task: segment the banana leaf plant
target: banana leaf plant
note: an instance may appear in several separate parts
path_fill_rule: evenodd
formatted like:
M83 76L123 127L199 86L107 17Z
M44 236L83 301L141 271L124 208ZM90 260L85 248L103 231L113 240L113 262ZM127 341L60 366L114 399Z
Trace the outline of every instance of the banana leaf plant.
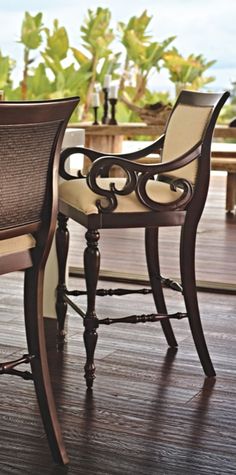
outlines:
M84 84L82 87L80 95L82 96L84 105L83 115L82 118L85 119L88 113L91 101L91 96L96 83L103 83L105 75L109 73L111 74L118 68L118 60L120 53L112 54L111 44L115 38L115 34L110 26L111 16L110 9L98 7L96 11L89 10L83 24L80 29L81 33L82 43L83 50L73 47L71 49L75 59L79 66L79 69L84 78Z
M21 36L19 42L23 44L24 48L24 58L23 77L21 83L21 99L25 101L28 97L28 82L29 66L33 63L35 58L31 57L31 50L37 50L42 42L43 23L42 22L42 13L39 13L33 17L29 12L25 12L25 17L24 17L21 29Z
M201 55L196 55L192 54L185 58L180 54L176 48L174 48L170 51L164 54L165 66L169 72L169 78L175 85L176 94L177 96L182 89L191 89L196 90L201 88L210 82L214 81L214 77L210 76L204 76L205 71L213 65L216 61L208 61Z
M121 42L124 46L126 51L126 55L124 63L124 70L120 82L120 88L121 94L125 89L125 80L131 76L134 82L133 87L129 87L129 98L133 103L137 103L144 97L147 90L147 84L151 73L155 72L159 72L163 64L164 54L169 46L175 38L175 36L169 37L162 42L152 41L152 36L147 32L152 16L148 16L146 9L139 17L135 16L131 17L127 24L120 22L119 27L121 34Z
M39 13L34 16L26 11L23 19L19 43L23 45L24 62L22 75L19 79L15 89L13 85L12 73L15 63L10 57L0 54L0 89L4 89L6 99L12 100L39 99L63 97L71 95L79 95L81 99L81 111L80 118L84 120L90 118L90 111L91 95L96 84L102 85L106 74L111 74L113 79L117 79L120 84L120 99L125 96L128 101L141 107L160 101L165 104L169 102L168 93L162 94L150 90L148 86L150 76L156 74L158 82L158 74L164 66L169 70L170 78L176 85L176 93L183 87L198 89L214 79L203 74L215 61L207 61L200 55L191 55L186 59L182 57L176 48L168 49L175 37L171 36L161 42L154 40L152 35L148 31L152 17L148 15L146 10L139 16L132 16L127 23L122 22L118 23L119 35L111 27L111 11L107 8L98 7L95 11L89 9L81 27L78 45L74 46L70 44L69 38L66 28L60 25L56 18L53 22L52 28L45 27L43 23L43 14ZM118 100L117 117L119 121L139 120L137 114L126 106L125 101ZM74 115L73 121L79 117Z
M0 51L0 89L4 91L6 95L7 90L11 89L12 87L11 73L15 65L15 61L10 58L10 56L3 56L1 50Z

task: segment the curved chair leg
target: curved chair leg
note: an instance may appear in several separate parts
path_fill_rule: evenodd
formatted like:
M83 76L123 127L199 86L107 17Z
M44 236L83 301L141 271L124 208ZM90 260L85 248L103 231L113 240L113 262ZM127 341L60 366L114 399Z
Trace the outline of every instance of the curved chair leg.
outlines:
M215 372L208 350L205 339L201 322L196 289L195 268L195 255L196 227L193 223L186 221L181 231L180 252L180 267L184 298L190 326L194 342L203 368L206 375L209 377L215 376Z
M51 384L48 366L45 340L42 307L43 277L43 272L35 266L25 271L24 297L25 317L26 334L27 338L29 354L36 356L31 360L31 365L35 388L42 419L49 443L53 458L56 463L64 464L68 464L68 459L62 438L61 431L57 415Z
M158 313L167 313L167 311L161 282L159 277L160 273L160 269L158 247L158 228L145 228L145 243L146 257L149 276L151 286L154 300L156 307ZM171 324L169 320L164 320L166 321L161 321L162 328L166 338L167 342L170 347L174 347L178 346L173 331Z
M68 218L60 212L58 215L58 227L56 231L56 247L58 266L58 281L56 301L56 309L58 324L58 336L60 340L64 340L65 336L64 328L67 311L67 304L64 299L64 293L66 289L66 266L69 247L69 232L67 226Z
M100 236L98 230L88 230L85 236L87 240L87 246L84 253L84 263L85 277L87 289L87 312L84 321L84 341L87 359L84 369L85 369L85 376L87 387L92 389L93 382L95 375L94 354L98 337L97 333L98 321L95 310L95 306L96 290L100 266L100 253L98 247L98 241Z

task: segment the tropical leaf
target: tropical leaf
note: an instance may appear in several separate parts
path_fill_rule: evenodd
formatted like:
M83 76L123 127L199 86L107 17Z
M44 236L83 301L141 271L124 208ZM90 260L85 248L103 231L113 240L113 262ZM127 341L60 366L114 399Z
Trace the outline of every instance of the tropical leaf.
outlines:
M98 7L96 11L89 9L87 14L87 18L85 18L84 23L81 27L81 35L83 42L83 47L92 55L99 59L111 53L111 50L109 50L109 46L114 39L114 35L113 31L109 26L111 18L111 12L108 10L110 9Z
M25 12L25 16L23 20L21 31L21 35L20 42L30 49L37 49L40 45L42 41L42 36L41 34L43 30L42 15L42 13L38 13L36 16L32 16L29 12Z
M33 74L28 76L27 82L28 90L28 99L45 99L49 98L52 90L52 84L47 76L46 71L45 64L41 63L33 70Z
M50 33L48 29L46 30L47 40L46 54L50 57L58 60L62 60L66 58L67 56L68 51L69 47L69 41L67 32L65 28L63 27L59 27L58 20L54 20L54 25L53 23L54 28L52 33Z
M13 84L10 78L11 73L15 64L15 62L8 56L3 56L1 52L0 50L0 89L4 89L5 91L6 86Z
M83 52L82 52L76 48L72 47L70 48L73 53L74 57L79 64L79 65L83 65L90 60L89 59Z

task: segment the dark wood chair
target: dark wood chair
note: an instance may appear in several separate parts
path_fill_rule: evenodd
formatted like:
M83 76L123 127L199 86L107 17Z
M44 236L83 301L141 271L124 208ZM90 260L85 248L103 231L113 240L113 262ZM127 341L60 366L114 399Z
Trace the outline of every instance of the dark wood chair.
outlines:
M0 374L12 374L34 382L37 397L40 411L54 461L65 465L68 461L58 420L51 386L46 353L42 307L42 296L44 269L51 243L56 222L58 199L58 171L62 140L66 126L71 114L78 102L78 97L60 100L39 102L0 102L0 164L1 168L0 187L0 275L19 270L25 272L24 289L24 308L28 353L18 360L5 362L0 364ZM28 371L21 371L16 367L23 363L30 363L32 372ZM4 287L0 290L4 294Z
M207 348L200 319L195 280L195 245L197 226L202 213L207 195L210 173L210 152L213 131L219 112L230 94L226 92L221 94L183 91L177 100L167 124L165 133L156 141L142 150L133 153L107 156L100 152L83 148L71 148L62 152L60 166L60 174L66 181L60 186L59 197L59 224L57 232L57 245L60 275L57 296L57 309L59 333L63 339L64 324L68 302L84 320L84 339L87 357L85 368L85 376L88 388L91 388L95 377L94 354L97 338L97 327L102 324L110 324L123 321L132 323L151 321L160 321L169 347L178 346L169 320L187 317L199 357L206 375L214 377L215 373ZM100 256L98 246L100 228L132 228L145 228L145 244L147 263L151 287L156 307L156 312L148 315L132 315L118 319L108 318L98 319L95 308L95 295L106 295L105 290L97 290ZM87 311L85 312L70 299L70 295L83 295L82 291L68 291L65 284L65 269L69 238L66 224L69 217L88 229L86 233L87 246L84 253L84 269L87 288ZM180 262L181 284L162 277L160 272L158 246L158 229L163 226L181 226L180 253ZM74 177L66 173L64 165L69 155L80 152L91 160L92 166L86 178L81 175ZM179 312L169 315L167 311L162 288L163 284L183 293L186 309L185 313ZM139 163L138 159L157 152L161 153L162 163L152 165ZM109 172L114 165L121 168L126 178L109 178ZM109 295L129 292L125 289L107 292Z

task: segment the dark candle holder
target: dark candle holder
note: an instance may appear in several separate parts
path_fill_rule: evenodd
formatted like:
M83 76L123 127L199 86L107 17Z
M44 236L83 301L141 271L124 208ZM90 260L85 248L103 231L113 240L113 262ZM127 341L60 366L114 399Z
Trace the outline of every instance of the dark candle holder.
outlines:
M108 114L108 88L103 88L104 97L103 114L102 120L102 124L107 124L109 123Z
M94 121L92 125L99 125L99 123L97 119L98 107L99 106L95 106L93 107L94 113Z
M109 124L112 125L117 125L117 121L115 117L116 113L116 109L117 99L113 98L112 98L110 99L109 100L109 101L111 105L111 117L109 121Z

